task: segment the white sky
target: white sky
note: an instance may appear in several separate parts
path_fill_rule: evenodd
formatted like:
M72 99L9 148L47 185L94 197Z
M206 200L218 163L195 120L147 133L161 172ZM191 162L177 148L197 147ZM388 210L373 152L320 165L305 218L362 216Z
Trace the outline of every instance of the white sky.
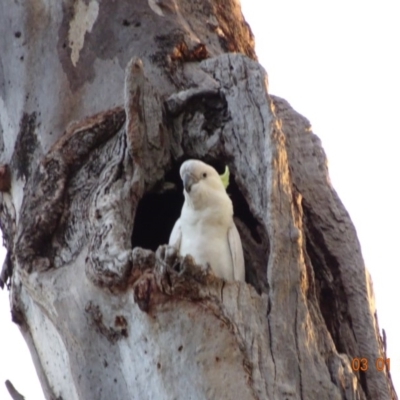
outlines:
M365 262L373 277L378 309L380 327L386 330L392 375L396 389L400 388L400 335L398 290L399 264L396 245L399 239L400 209L397 205L398 189L396 185L399 162L396 136L399 132L398 116L400 85L400 29L399 16L400 4L398 0L362 1L353 0L329 2L319 0L242 0L243 12L255 35L259 61L268 71L270 92L288 100L295 109L310 120L314 131L321 139L329 160L331 180L352 218L357 230ZM9 398L3 382L9 378L28 400L42 400L43 396L34 371L28 350L16 326L10 322L7 291L0 291L0 400ZM4 251L0 250L0 262L4 256Z

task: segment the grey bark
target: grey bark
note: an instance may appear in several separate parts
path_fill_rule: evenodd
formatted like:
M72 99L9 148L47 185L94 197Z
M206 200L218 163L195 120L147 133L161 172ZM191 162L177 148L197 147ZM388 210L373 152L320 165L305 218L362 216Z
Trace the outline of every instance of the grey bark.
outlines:
M0 283L9 283L12 315L28 344L47 399L275 399L397 399L387 368L378 372L374 361L386 357L374 307L372 284L364 266L354 226L329 181L325 155L307 120L295 112L286 101L268 94L266 73L256 60L252 35L236 1L140 0L51 2L35 0L23 4L8 0L0 4L0 55L0 171L1 226L8 252ZM246 264L246 283L222 281L164 245L182 204L178 167L186 158L200 158L220 169L227 163L232 173L230 191L244 248ZM364 358L370 362L367 372L352 370L353 358Z
M8 380L6 380L5 383L7 389L9 393L13 400L23 400L26 398L20 394L15 388L12 383Z

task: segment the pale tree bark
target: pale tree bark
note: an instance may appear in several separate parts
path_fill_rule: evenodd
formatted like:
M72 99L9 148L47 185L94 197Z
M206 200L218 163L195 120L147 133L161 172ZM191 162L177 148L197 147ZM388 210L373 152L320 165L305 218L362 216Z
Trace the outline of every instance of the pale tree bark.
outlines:
M329 181L325 154L308 121L294 111L286 101L268 94L266 73L256 60L252 35L235 0L205 0L67 1L33 0L26 2L7 0L0 3L0 176L1 226L8 251L0 283L9 285L12 316L28 344L47 399L305 399L397 399L387 367L379 372L374 362L386 357L378 326L370 277L365 269L354 226ZM183 203L178 168L186 158L200 158L221 170L226 163L232 172L229 190L245 252L246 282L226 282L204 271L189 258L182 259L165 244ZM353 371L352 359L365 358L369 363L367 371Z

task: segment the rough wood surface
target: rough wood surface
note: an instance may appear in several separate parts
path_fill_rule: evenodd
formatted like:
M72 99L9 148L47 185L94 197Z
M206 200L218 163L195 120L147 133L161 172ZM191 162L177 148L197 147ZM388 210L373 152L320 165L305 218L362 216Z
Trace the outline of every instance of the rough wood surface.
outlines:
M347 354L352 358L366 358L373 365L365 372L360 371L360 382L366 394L372 398L388 398L391 389L389 383L374 365L377 359L386 357L380 338L379 328L375 319L376 312L372 287L369 275L365 268L356 232L348 214L330 183L327 170L327 161L319 140L311 131L311 126L306 119L294 111L286 101L274 96L272 100L276 114L282 122L282 129L287 139L289 160L294 187L302 194L302 204L307 253L314 271L315 283L315 291L324 320L338 351Z
M0 221L8 253L0 278L0 285L10 285L12 315L28 344L47 399L181 399L190 394L192 399L397 399L388 371L374 370L375 359L386 356L377 323L371 282L363 264L355 229L329 181L324 152L307 121L283 100L268 94L266 73L255 60L253 37L236 1L138 0L134 6L129 1L68 1L55 4L45 1L33 0L28 4L0 3L0 53L6 55L0 66L0 163L11 166L7 191L0 191ZM226 163L231 170L230 194L244 248L247 282L223 282L194 264L190 256L183 259L165 244L182 205L179 166L186 158L199 158L222 170ZM353 372L351 362L354 357L366 357L371 364L367 372Z

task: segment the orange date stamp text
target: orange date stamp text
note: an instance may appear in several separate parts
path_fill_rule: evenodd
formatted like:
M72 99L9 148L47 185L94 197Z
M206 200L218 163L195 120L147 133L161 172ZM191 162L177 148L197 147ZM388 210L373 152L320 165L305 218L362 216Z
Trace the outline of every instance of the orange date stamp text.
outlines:
M353 358L351 364L352 370L355 371L363 371L363 372L367 371L370 366L370 364L367 358L363 357L364 358ZM383 371L386 366L387 371L390 371L390 358L386 358L386 359L381 357L375 360L375 367L377 371Z

